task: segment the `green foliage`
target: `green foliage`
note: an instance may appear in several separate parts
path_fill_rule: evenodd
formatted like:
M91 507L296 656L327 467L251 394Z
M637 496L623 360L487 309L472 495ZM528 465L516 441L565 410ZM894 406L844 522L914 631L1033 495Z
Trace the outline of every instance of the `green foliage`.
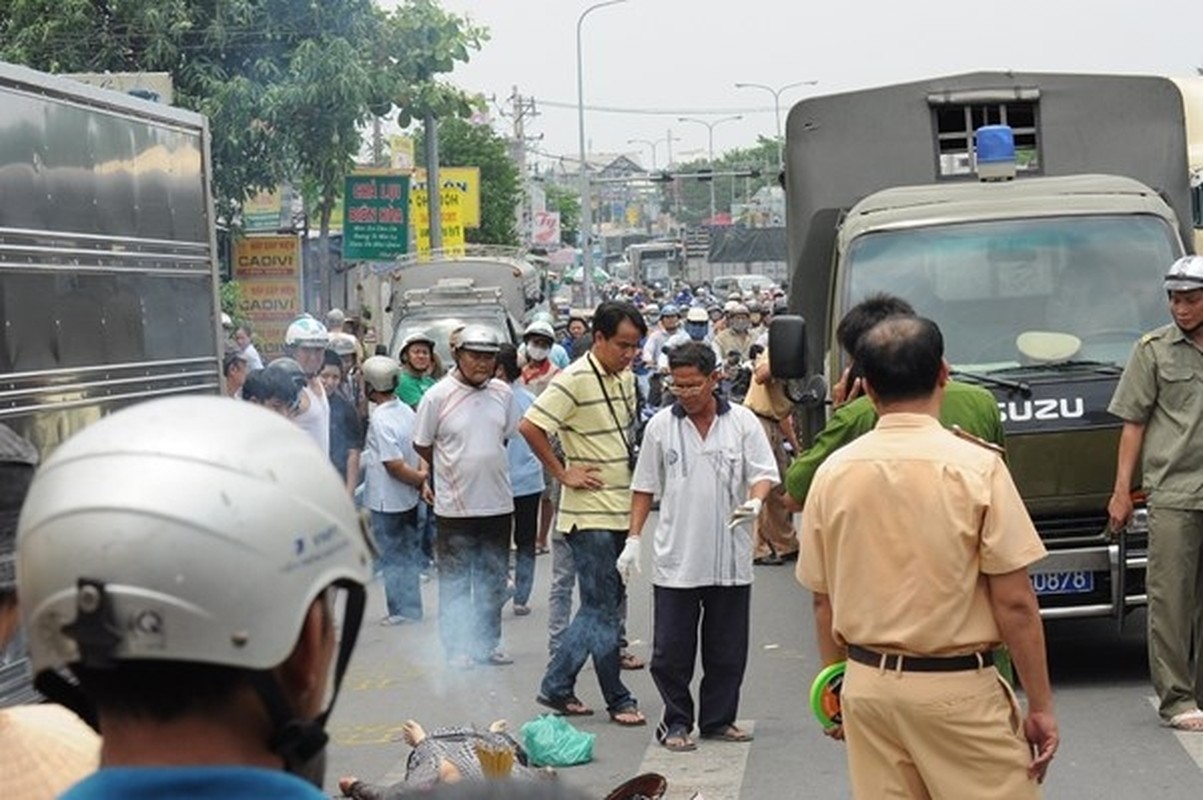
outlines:
M242 290L240 284L236 281L226 281L221 284L220 293L220 299L221 311L229 315L236 325L243 322L239 309L242 299Z
M580 195L576 190L550 183L545 185L547 210L560 212L561 234L562 240L566 243L576 243L579 233L581 208Z
M430 112L439 118L468 117L479 104L468 95L436 77L452 72L457 63L468 63L471 51L479 51L488 38L488 30L474 24L469 17L448 13L434 0L407 0L387 19L385 37L386 49L398 82L392 102L399 109L398 122L404 129Z
M762 187L776 185L778 152L776 139L761 136L752 148L736 148L717 155L713 167L714 172L746 171L754 167L761 171L760 177L747 179L728 176L714 178L716 212L720 214L730 211L733 191L736 203L743 203L745 197L755 194ZM685 177L680 181L681 217L686 224L695 225L704 221L709 215L710 182ZM697 172L707 167L706 158L677 165L675 173ZM665 210L673 208L671 185L666 190Z
M518 171L509 157L506 141L487 125L476 125L462 119L452 117L439 121L439 160L441 166L475 166L481 169L481 227L467 230L467 241L484 244L515 245L519 244L515 224L516 211L522 199ZM420 135L416 146L420 151L424 145L424 136Z

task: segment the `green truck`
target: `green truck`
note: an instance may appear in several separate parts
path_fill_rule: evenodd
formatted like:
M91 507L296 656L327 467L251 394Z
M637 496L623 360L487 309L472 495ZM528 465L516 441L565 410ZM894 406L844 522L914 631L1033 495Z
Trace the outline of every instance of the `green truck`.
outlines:
M803 431L812 436L827 419L826 388L844 367L834 330L844 311L874 291L902 296L941 326L955 378L993 391L1007 432L1007 462L1050 555L1030 571L1045 617L1113 617L1121 623L1127 611L1146 603L1147 512L1141 507L1128 531L1116 538L1108 534L1106 504L1112 489L1120 421L1105 409L1138 336L1169 321L1160 279L1192 240L1191 192L1182 96L1174 82L1160 77L1007 73L968 74L802 100L790 110L787 131L786 179L791 311L803 317L805 334L789 369L774 355L774 371L810 381L800 412ZM1014 140L1014 178L980 180L975 132L983 126L1007 126Z

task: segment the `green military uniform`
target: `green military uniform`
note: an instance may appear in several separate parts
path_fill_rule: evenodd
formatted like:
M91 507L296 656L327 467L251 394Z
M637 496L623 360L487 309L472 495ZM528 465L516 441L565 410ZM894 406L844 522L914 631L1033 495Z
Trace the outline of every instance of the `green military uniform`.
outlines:
M1162 719L1196 708L1203 697L1203 658L1190 658L1192 636L1198 642L1203 631L1203 610L1197 598L1203 597L1203 477L1203 352L1173 323L1143 336L1135 347L1108 410L1125 421L1145 426L1141 461L1143 481L1150 509L1147 579L1148 603L1148 641L1151 677L1159 699Z
M834 452L874 428L879 418L868 396L862 396L836 410L813 444L791 464L787 472L786 488L791 497L800 504L804 504L813 478L820 465ZM996 400L991 393L979 387L950 380L946 386L940 413L940 422L947 427L957 426L966 432L1000 447L1004 446L1004 433Z

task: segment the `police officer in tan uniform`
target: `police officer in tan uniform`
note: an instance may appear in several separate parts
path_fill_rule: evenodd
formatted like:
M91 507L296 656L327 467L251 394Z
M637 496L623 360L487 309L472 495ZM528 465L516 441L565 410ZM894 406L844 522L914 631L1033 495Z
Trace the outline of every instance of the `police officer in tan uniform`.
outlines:
M1159 700L1162 723L1179 730L1203 732L1203 658L1199 657L1199 643L1203 636L1203 500L1203 334L1203 256L1187 256L1175 262L1164 280L1173 322L1142 337L1134 349L1108 410L1123 419L1114 491L1108 507L1112 528L1117 530L1128 524L1134 510L1131 495L1138 459L1149 504L1148 601L1148 649L1152 681Z
M801 450L792 422L792 403L785 393L784 382L774 379L770 373L767 349L756 360L751 381L743 405L756 415L771 445L781 476L786 473L789 462L783 446L787 440L795 454ZM775 486L766 499L753 527L754 547L754 564L781 564L797 555L798 547L791 510L786 506L784 486Z
M940 330L924 317L896 317L883 320L861 339L854 357L864 370L864 387L881 417L875 429L834 453L817 472L803 517L798 579L813 592L819 649L826 664L848 659L842 694L843 727L833 735L846 740L853 793L856 798L1039 798L1039 785L1060 742L1047 670L1042 624L1026 567L1046 554L999 453L941 427L938 417L948 373ZM1002 643L1009 647L1027 693L1027 715L993 665L991 652Z

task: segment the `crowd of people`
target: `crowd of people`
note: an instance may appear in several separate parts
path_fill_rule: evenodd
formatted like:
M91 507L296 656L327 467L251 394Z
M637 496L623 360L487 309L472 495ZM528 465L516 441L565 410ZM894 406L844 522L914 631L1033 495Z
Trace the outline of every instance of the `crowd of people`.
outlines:
M552 552L547 662L535 701L567 717L595 713L578 694L578 676L590 659L610 721L625 728L648 724L621 671L644 665L624 648L626 591L648 559L654 611L650 671L664 707L654 737L672 753L696 750L694 735L727 743L752 740L736 722L748 651L753 567L797 558L796 577L813 594L816 635L824 665L847 661L840 722L827 732L846 744L854 796L1035 797L1059 744L1039 611L1026 568L1046 554L1006 467L998 411L988 391L950 380L941 330L898 297L873 295L850 310L838 328L849 366L834 389L832 420L804 451L791 425L791 402L767 368L766 307L735 297L715 314L704 293L683 291L662 306L634 291L562 320L546 312L531 318L517 347L486 326L468 325L450 334L451 364L440 363L434 338L413 334L396 355L366 351L340 314L298 318L285 332L284 355L263 366L249 329L231 321L224 370L231 399L190 397L150 401L102 419L64 443L42 465L30 444L0 425L0 643L23 622L38 689L102 732L99 740L71 715L0 711L0 725L59 743L59 780L3 796L47 796L82 778L63 797L321 797L325 727L357 638L375 572L383 577L386 627L422 624L422 576L438 574L438 628L448 668L505 668L503 609L529 615L538 554ZM1199 394L1183 384L1203 371L1203 257L1177 261L1164 282L1174 322L1141 338L1111 407L1125 421L1110 517L1117 528L1129 521L1133 475L1140 458L1154 511L1149 559L1150 652L1162 720L1178 730L1201 730L1197 646L1199 547ZM1028 709L1021 710L1001 669L1011 659L1023 681ZM435 758L429 783L451 773ZM699 652L703 675L694 700L693 675ZM742 391L730 367L747 372Z

